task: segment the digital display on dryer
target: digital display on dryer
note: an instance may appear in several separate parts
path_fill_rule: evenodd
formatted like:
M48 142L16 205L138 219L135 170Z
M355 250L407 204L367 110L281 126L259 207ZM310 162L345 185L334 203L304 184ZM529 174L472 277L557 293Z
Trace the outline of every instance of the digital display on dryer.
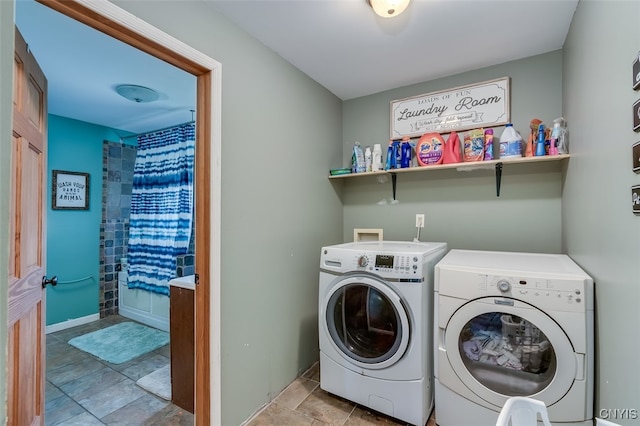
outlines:
M375 266L375 267L380 268L393 268L394 260L394 256L390 255L376 255Z

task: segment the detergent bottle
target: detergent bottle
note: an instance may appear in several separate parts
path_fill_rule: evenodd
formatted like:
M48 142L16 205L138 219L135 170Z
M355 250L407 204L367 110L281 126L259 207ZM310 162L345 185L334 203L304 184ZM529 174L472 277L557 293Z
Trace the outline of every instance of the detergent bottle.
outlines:
M543 123L539 124L537 141L536 144L535 156L543 156L546 154L545 145L545 131Z
M485 142L484 147L484 160L487 161L493 160L493 129L486 129L484 132L484 138Z
M372 157L372 171L376 171L381 170L383 169L382 164L382 154L381 145L379 144L374 144L373 152Z
M352 156L352 173L360 173L365 172L366 168L363 151L361 147L359 142L356 141L354 145Z
M372 171L372 152L370 146L366 146L364 154L365 164L365 171L368 172Z
M410 137L406 136L402 138L401 149L401 168L406 168L410 167L411 161L411 156L412 148L410 142Z

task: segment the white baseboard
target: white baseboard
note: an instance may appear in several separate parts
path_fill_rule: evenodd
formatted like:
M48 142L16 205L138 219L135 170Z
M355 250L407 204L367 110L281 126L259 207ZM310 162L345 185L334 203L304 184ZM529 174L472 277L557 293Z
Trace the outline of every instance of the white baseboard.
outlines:
M166 332L169 332L169 319L160 317L156 315L153 315L148 312L125 306L119 306L119 313L120 315L131 319Z
M99 313L96 313L83 317L69 320L46 326L45 333L47 334L63 330L77 326L89 323L100 319Z

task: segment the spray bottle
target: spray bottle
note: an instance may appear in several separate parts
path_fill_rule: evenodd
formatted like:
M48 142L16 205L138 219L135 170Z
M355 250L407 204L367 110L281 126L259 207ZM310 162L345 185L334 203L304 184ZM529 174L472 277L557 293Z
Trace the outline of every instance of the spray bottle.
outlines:
M560 133L560 123L556 122L554 122L554 124L550 139L549 154L550 155L558 155L558 140Z

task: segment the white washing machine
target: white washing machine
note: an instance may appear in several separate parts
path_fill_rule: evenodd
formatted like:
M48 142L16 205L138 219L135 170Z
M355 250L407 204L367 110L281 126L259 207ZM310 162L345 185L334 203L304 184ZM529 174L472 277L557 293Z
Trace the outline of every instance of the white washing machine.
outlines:
M415 425L424 426L433 407L433 323L433 267L446 254L447 243L377 242L352 243L323 247L321 252L319 290L320 387L324 390L379 412Z
M493 426L505 401L512 396L527 396L543 401L548 409L550 420L555 425L593 425L594 341L593 279L566 255L452 250L435 266L435 408L437 424L441 426Z

